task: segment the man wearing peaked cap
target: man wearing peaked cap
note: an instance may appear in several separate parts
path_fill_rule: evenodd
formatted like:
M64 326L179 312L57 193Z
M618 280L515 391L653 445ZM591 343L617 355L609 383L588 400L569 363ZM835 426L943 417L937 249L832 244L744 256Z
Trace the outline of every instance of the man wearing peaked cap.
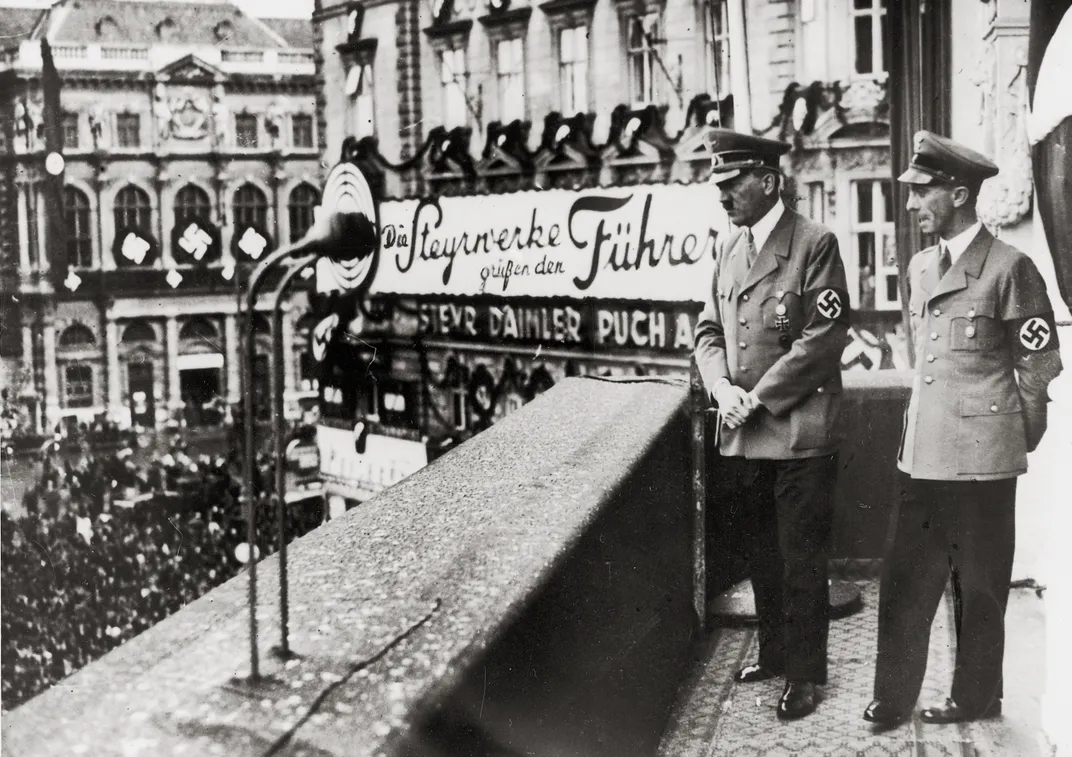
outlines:
M706 138L712 157L712 181L720 190L721 202L736 229L722 246L704 308L695 331L695 358L706 388L719 408L720 477L734 490L730 526L747 556L759 623L759 657L736 673L736 682L748 683L785 675L786 685L776 712L782 720L810 715L818 703L816 687L826 684L829 598L827 564L840 432L841 382L840 357L847 340L849 305L845 273L834 233L785 207L780 197L781 179L779 160L790 148L785 143L716 128Z
M994 238L977 218L976 203L981 184L999 170L988 158L947 138L923 130L916 135L911 164L898 179L908 187L907 210L915 212L922 232L937 235L939 243L918 253L909 264L910 309L916 370L899 451L900 497L894 541L884 561L880 595L878 649L873 700L863 718L884 727L909 719L925 674L930 627L948 580L952 577L959 606L956 662L950 697L943 703L920 711L924 723L950 723L998 716L1001 712L1004 620L1013 563L1016 478L1027 470L1027 454L1037 447L1047 426L1047 386L1062 368L1052 307L1042 277L1029 256Z

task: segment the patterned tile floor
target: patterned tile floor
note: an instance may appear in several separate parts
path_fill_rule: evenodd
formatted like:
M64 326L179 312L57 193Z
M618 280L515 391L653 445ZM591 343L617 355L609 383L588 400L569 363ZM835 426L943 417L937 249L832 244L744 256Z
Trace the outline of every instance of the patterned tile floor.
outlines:
M1021 717L1009 718L1010 695L1023 689L1023 682L1006 683L1006 718L991 723L938 726L921 724L917 714L910 722L882 733L875 733L860 715L871 700L877 631L878 580L858 580L864 607L859 613L832 622L829 640L830 682L815 714L793 723L776 719L776 705L784 684L781 680L738 686L732 680L732 673L756 656L756 636L753 628L723 629L714 633L700 655L696 670L682 688L677 706L659 750L660 757L778 757L796 755L823 757L984 757L1002 755L1045 755L1043 741ZM952 607L948 594L932 628L928 669L920 703L942 701L947 694L952 670L954 647ZM1011 623L1015 623L1019 605L1033 601L1013 596L1010 606ZM1037 698L1042 681L1033 681L1027 687L1036 689L1031 696ZM1006 670L1017 653L1011 649L1006 652ZM1041 622L1037 617L1030 621L1035 628Z

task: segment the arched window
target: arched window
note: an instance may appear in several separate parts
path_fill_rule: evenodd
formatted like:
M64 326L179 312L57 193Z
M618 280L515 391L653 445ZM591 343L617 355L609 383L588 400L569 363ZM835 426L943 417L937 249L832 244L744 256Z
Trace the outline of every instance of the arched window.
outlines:
M261 229L266 229L267 223L268 202L266 196L259 188L252 184L245 184L235 192L233 200L233 216L235 228L240 228L248 226L255 226Z
M214 325L207 319L199 317L195 317L184 324L181 329L179 336L181 340L206 340L215 345L219 336L218 331Z
M66 244L68 265L74 267L91 267L93 263L91 213L89 201L84 192L72 186L65 186L64 191L64 204L66 227Z
M123 333L121 341L125 343L144 342L149 342L156 341L156 333L152 327L144 321L134 321L126 327Z
M252 324L252 331L255 336L271 336L271 326L268 317L261 313L254 313Z
M59 346L62 348L76 348L96 345L96 340L94 334L89 328L81 324L73 324L63 331L59 339Z
M175 198L175 222L177 226L183 226L191 221L209 222L211 215L211 203L208 195L202 188L189 183L177 192Z
M211 221L211 201L209 195L201 188L191 183L180 189L175 196L174 205L175 223L172 233L172 250L177 262L188 264L206 263L218 259L220 252L217 232Z
M291 241L297 241L301 239L312 225L314 217L314 209L319 203L320 199L319 192L309 184L300 184L292 190L288 203L289 209L290 237Z
M135 228L145 233L151 233L151 206L148 194L137 186L127 185L116 194L114 205L114 215L116 229Z

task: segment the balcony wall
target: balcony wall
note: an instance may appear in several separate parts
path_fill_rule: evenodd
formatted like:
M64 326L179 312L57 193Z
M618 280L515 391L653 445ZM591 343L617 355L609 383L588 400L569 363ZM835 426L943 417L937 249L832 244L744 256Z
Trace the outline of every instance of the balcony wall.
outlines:
M614 755L654 753L689 657L700 637L693 602L693 516L687 388L671 383L572 378L563 382L510 416L372 500L300 539L290 549L291 642L300 657L284 665L266 652L279 638L277 560L259 565L261 683L248 686L248 577L238 577L11 713L4 714L3 748L10 755L214 754L261 755L292 732L291 749L276 754L343 755L569 754ZM900 421L906 395L903 376L871 374L846 379L847 440L838 492L834 558L878 558L885 542ZM729 554L733 536L717 530L717 487L712 487L711 586L725 585L739 568Z

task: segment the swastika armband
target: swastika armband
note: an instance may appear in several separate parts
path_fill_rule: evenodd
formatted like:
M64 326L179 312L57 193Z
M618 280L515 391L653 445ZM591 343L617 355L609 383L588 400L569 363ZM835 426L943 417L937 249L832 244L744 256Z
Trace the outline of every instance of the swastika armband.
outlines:
M850 309L848 293L844 290L836 287L823 287L805 291L804 295L807 320L824 320L848 322Z
M1049 311L1042 314L1014 319L1007 322L1014 353L1019 357L1055 350L1059 347L1057 330L1053 313Z

